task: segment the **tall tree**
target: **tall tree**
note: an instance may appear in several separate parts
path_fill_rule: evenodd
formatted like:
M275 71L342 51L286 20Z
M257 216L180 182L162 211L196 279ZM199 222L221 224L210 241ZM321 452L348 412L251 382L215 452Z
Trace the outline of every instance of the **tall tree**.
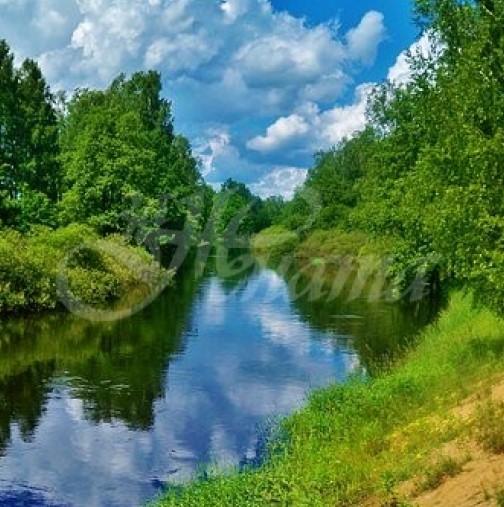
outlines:
M53 98L37 64L31 60L25 60L18 70L14 67L12 54L6 42L0 40L0 220L5 224L27 229L30 223L47 223L50 219L52 204L56 202L60 196L61 173L58 162L59 153L57 119L53 104Z
M14 71L14 58L6 41L0 39L0 189L3 199L15 197L17 176L15 171L17 165L14 151L15 143L13 138L16 127L17 115L17 78Z
M44 193L53 201L57 201L61 195L61 172L58 159L59 153L57 116L53 104L53 97L37 64L31 60L25 60L18 72L18 92L19 108L22 120L19 135L20 143L22 147L20 155L22 159L21 165L22 181L30 190Z
M106 91L79 90L68 106L68 113L63 122L62 143L62 157L65 170L67 190L62 203L63 216L66 221L89 221L104 232L123 230L125 213L136 201L136 209L140 216L147 209L156 210L156 200L168 196L163 201L163 211L158 207L158 214L162 211L163 216L157 218L169 227L181 227L187 214L183 199L198 190L201 179L196 161L192 156L188 142L182 137L174 134L170 103L161 96L161 78L157 72L135 73L129 80L120 75Z

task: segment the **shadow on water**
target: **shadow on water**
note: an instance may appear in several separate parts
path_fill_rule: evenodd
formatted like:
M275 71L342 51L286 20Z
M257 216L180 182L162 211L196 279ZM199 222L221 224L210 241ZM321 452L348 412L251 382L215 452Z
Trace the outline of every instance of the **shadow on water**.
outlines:
M411 345L422 329L433 321L444 305L445 300L442 294L430 293L427 286L423 296L411 299L409 292L397 299L391 298L389 292L390 288L380 271L367 272L368 267L358 268L353 261L346 263L335 262L322 265L310 264L294 258L288 258L286 263L259 261L281 274L289 288L289 295L293 310L311 327L333 337L336 346L343 347L358 353L360 363L368 373L375 374L387 367Z
M0 491L0 505L7 507L70 507L69 504L56 503L47 499L47 491L27 487L25 490L16 490L4 492ZM1 488L1 481L0 486Z
M93 422L108 422L119 419L132 429L147 430L154 422L153 403L164 395L170 357L183 352L182 334L187 331L191 308L198 288L198 281L187 272L175 279L175 285L167 289L166 293L143 312L131 318L108 323L93 323L68 314L59 314L0 322L0 453L8 445L12 424L16 422L23 438L29 440L43 414L47 395L53 388L53 379L63 377L77 398L83 400L86 416Z

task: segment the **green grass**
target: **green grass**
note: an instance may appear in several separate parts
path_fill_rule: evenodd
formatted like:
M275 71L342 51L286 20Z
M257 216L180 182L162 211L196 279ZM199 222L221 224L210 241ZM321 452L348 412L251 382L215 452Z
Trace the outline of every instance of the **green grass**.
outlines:
M501 487L496 489L491 490L484 488L483 491L483 497L486 502L488 502L492 500L492 499L495 500L495 505L497 505L497 507L504 507L504 488Z
M251 247L254 252L261 256L265 256L272 260L276 260L285 255L293 253L299 244L299 236L295 233L282 226L277 225L263 230L252 238L251 243Z
M496 402L491 399L480 405L479 405L476 412L475 425L477 439L485 450L496 454L500 454L504 453L504 403L500 402Z
M495 501L496 499L497 505L499 507L504 507L504 489L499 489L501 490L496 491L494 495Z
M300 244L296 252L299 257L306 258L321 258L330 260L345 257L358 257L361 251L368 243L369 239L365 234L357 232L346 232L338 230L319 230L312 233Z
M331 261L346 257L357 258L365 247L372 248L372 242L365 234L357 232L346 232L339 230L317 230L301 241L298 234L280 225L276 225L262 231L253 238L251 244L253 251L263 256L267 256L272 260L276 260L285 255L293 254L300 258L318 262Z
M468 423L451 415L449 409L504 371L502 360L504 353L504 322L488 311L474 306L469 296L456 293L436 324L427 329L415 347L389 371L374 379L355 378L344 385L337 385L314 393L305 408L285 419L282 429L288 437L286 444L278 443L271 457L263 467L238 474L231 472L191 483L171 492L157 502L158 507L210 506L310 506L317 507L359 505L368 497L376 497L385 505L401 505L395 494L396 485L407 479L427 472L432 465L431 454L443 443L469 431Z

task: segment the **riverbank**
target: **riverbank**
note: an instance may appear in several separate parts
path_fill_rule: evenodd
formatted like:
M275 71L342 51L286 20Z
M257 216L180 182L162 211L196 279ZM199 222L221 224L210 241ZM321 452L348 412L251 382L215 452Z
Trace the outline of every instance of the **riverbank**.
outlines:
M504 379L504 322L488 310L474 306L471 296L455 292L436 323L428 328L418 340L418 344L388 371L370 380L356 378L344 385L338 385L313 393L305 408L285 420L283 429L288 438L288 444L277 444L277 450L262 468L238 474L218 475L173 492L158 502L158 506L310 505L324 507L331 505L413 505L426 491L439 489L450 477L467 472L466 467L484 453L493 456L504 449L504 431L501 426L502 405L491 401L491 387ZM488 481L477 493L494 504L499 494L499 476L492 485L490 475ZM451 446L459 450L461 441L470 442L467 448L474 450L459 456L450 455L447 450ZM471 397L474 409L467 418L459 416Z
M50 311L63 307L64 299L68 298L67 305L73 301L96 308L103 308L126 297L130 297L133 291L149 292L149 285L165 275L149 254L142 248L129 245L123 236L100 237L91 227L78 224L73 224L66 227L54 230L40 227L28 234L22 234L9 229L2 230L0 236L0 315L28 313Z
M319 258L329 260L349 256L356 256L369 250L372 244L370 238L361 232L348 232L336 230L319 230L313 231L307 236L303 236L280 225L275 225L260 232L252 238L251 246L254 251L263 256L268 256L274 260L281 256L289 254L306 259L315 259ZM376 250L378 245L374 245Z

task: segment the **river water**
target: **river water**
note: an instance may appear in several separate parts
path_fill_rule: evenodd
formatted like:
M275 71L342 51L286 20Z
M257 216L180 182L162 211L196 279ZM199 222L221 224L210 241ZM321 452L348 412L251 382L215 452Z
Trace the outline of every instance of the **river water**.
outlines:
M258 456L266 428L278 417L301 407L311 389L345 380L349 374L358 370L370 371L383 354L395 349L433 318L437 308L428 301L412 304L371 301L360 295L316 299L308 293L296 298L285 276L257 264L230 276L220 274L214 262L201 274L190 268L176 278L176 283L140 313L117 322L95 323L67 314L0 321L0 506L136 507L159 494L166 485L192 476L205 465L224 467L253 462Z

